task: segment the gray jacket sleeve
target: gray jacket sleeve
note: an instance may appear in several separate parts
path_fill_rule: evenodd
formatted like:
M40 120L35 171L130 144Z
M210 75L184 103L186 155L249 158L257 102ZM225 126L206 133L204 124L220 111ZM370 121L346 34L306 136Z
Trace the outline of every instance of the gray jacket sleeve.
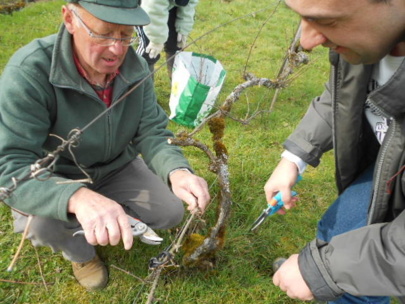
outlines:
M298 156L312 166L316 167L319 163L323 153L333 148L332 131L332 113L331 98L329 90L327 88L322 95L313 100L305 115L295 130L287 139L283 144L285 149Z
M313 241L304 248L299 256L299 267L304 279L315 296L319 300L333 300L345 292L357 296L400 296L405 294L405 282L402 277L405 272L405 212L402 212L393 222L387 223L374 224L336 236L328 244L317 240Z

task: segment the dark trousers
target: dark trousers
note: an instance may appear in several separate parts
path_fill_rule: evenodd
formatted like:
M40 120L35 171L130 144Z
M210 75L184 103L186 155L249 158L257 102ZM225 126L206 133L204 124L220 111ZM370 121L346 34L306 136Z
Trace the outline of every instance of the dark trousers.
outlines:
M138 157L133 161L122 168L112 173L99 183L90 187L89 188L115 201L121 205L127 214L139 219L155 229L166 229L178 225L182 220L184 213L183 203L174 195L166 184L157 176L151 171L147 167L142 159ZM72 237L73 233L81 229L80 224L73 214L72 218L67 222L55 219L34 216L32 220L27 238L30 239L34 246L44 246L49 247L55 252L61 251L64 257L68 260L75 262L86 262L92 259L95 255L95 249L92 245L88 244L85 238L81 236ZM13 211L14 223L14 232L21 233L24 229L27 221L27 217Z

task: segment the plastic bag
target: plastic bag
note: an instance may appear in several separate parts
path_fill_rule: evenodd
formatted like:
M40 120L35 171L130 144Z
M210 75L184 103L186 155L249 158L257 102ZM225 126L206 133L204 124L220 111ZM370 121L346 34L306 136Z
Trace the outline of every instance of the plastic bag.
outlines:
M211 56L190 52L180 52L176 55L173 67L171 92L169 105L171 113L169 118L178 123L190 127L195 127L199 125L204 118L208 116L213 107L224 82L226 72L223 68L220 62Z

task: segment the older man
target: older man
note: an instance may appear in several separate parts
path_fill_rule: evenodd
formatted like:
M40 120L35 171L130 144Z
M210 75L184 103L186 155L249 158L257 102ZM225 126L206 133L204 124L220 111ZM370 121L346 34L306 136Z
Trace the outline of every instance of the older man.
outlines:
M63 24L57 34L35 40L15 53L4 70L0 83L0 183L4 187L10 187L14 181L30 172L31 165L54 150L72 134L72 130L86 126L79 140L61 153L53 168L53 174L47 178L34 178L20 182L5 202L13 208L16 232L22 232L27 222L26 214L34 215L28 236L35 246L50 246L54 251L61 251L64 257L72 262L74 274L80 284L89 289L97 289L105 286L108 278L106 267L96 255L95 245L116 245L122 240L125 249L130 249L134 241L128 215L140 219L152 228L163 229L179 224L184 214L182 199L188 206L188 210L204 210L210 198L205 180L193 174L190 166L179 148L168 144L167 139L174 135L166 129L168 121L166 114L157 103L147 64L131 47L135 40L134 26L147 24L150 17L139 7L138 0L91 0L73 1L62 7ZM72 236L78 230L84 230L84 236Z
M337 303L389 303L389 296L405 296L405 178L404 174L405 152L405 0L286 0L287 5L301 16L302 37L300 45L309 50L319 45L330 48L332 69L331 75L326 91L313 101L305 116L293 134L287 139L282 159L265 186L266 197L269 201L278 191L282 192L287 209L293 207L295 202L289 193L299 173L304 171L307 164L317 166L323 153L333 148L335 153L337 186L340 194L338 198L319 222L317 239L306 246L299 255L292 255L274 275L273 282L291 297L303 300L317 299Z

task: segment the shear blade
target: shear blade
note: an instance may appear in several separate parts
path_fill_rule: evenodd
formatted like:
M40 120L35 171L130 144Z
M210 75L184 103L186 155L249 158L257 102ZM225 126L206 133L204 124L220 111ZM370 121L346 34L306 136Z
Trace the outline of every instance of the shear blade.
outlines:
M252 229L251 227L250 231L254 231L256 228L260 226L266 217L266 213L265 215L264 213L260 215L257 219L252 226Z
M148 227L147 231L141 235L139 237L142 242L151 245L160 245L163 240L163 238L159 237L152 229Z

